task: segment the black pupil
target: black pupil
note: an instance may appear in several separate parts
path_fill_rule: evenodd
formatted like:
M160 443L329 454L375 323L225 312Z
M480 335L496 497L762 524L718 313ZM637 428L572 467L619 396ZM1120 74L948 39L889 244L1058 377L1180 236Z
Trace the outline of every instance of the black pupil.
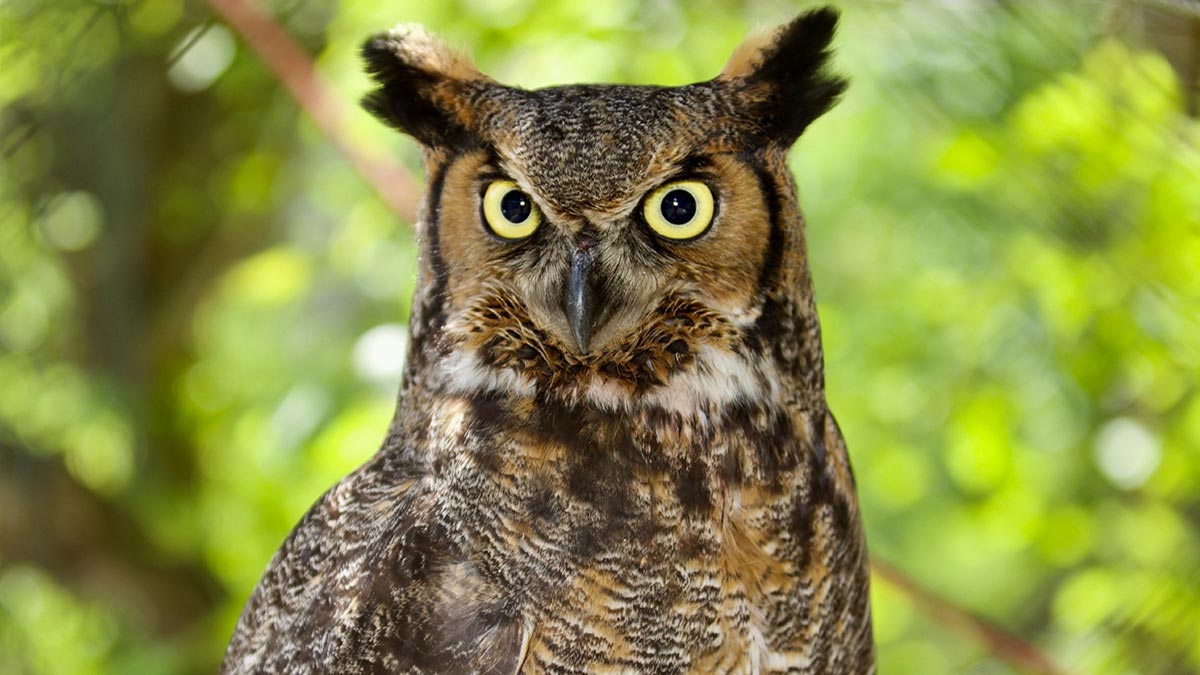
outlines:
M695 198L690 192L680 189L675 189L667 193L661 204L661 214L667 222L676 225L685 225L695 217L697 207Z
M524 222L530 216L532 209L532 204L529 196L518 190L509 190L502 198L500 204L500 209L501 213L506 220L515 224Z

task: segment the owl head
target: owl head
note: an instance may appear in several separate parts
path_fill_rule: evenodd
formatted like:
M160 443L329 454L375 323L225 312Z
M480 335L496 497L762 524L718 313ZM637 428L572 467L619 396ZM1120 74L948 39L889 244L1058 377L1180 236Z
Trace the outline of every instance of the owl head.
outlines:
M787 150L807 127L835 103L846 83L825 70L838 15L826 8L802 15L783 27L749 37L714 79L684 86L572 85L529 90L503 85L480 73L470 61L416 26L402 26L368 40L362 51L377 86L363 101L369 111L422 145L428 179L419 225L421 271L412 324L414 341L409 377L434 369L445 387L541 392L618 402L645 395L668 401L709 387L742 397L777 384L780 373L820 380L820 348L795 189L785 161Z

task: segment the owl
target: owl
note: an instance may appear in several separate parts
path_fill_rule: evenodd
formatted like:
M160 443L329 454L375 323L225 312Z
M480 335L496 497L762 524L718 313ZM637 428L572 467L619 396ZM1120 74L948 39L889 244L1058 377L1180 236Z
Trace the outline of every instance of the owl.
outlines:
M843 437L825 401L821 342L801 212L785 158L791 145L843 92L846 82L826 70L838 15L826 8L745 40L714 79L684 86L576 85L527 90L499 84L418 27L404 25L366 41L362 53L377 87L363 99L367 110L421 144L427 180L418 225L420 283L412 304L410 349L395 415L377 454L321 497L283 543L244 610L224 659L223 673L742 673L859 674L875 672L866 551L853 477Z

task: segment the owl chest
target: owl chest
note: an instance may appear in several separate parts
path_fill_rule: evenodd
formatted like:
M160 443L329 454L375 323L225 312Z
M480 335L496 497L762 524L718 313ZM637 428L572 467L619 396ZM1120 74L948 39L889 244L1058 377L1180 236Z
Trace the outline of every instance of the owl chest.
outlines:
M689 534L679 538L668 535L624 542L591 559L570 564L559 585L531 599L527 615L531 627L525 673L549 672L562 663L588 663L587 672L755 673L786 672L788 666L804 662L788 648L785 623L800 616L802 596L788 564L765 548L758 547L739 534L736 541L718 542L706 553L687 551Z
M796 644L809 609L806 582L779 522L788 507L786 496L772 504L756 498L753 505L715 503L712 512L690 513L674 486L649 483L618 498L596 486L591 500L572 498L556 491L542 494L535 510L518 500L507 507L489 508L481 501L474 501L479 521L492 523L477 542L481 569L495 587L494 596L510 598L519 604L525 631L523 673L560 672L565 665L586 664L581 672L748 673L799 672L807 657Z
M460 423L446 424L448 458L434 470L438 508L482 586L471 595L485 598L522 622L522 672L752 673L821 672L812 655L826 648L829 608L838 601L830 591L832 564L812 541L829 537L818 527L798 527L814 520L810 494L811 464L796 459L800 445L783 415L758 414L774 424L747 423L732 429L704 430L667 421L618 419L593 410L548 411L543 407L523 416L474 418L468 409Z

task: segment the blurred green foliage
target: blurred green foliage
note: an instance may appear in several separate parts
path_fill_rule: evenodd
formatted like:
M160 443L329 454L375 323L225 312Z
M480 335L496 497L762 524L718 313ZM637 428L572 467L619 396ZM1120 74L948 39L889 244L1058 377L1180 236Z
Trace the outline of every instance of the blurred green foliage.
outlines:
M1141 7L1125 2L991 3L845 3L837 63L854 83L842 106L812 127L793 153L825 328L830 399L851 444L873 553L956 602L1032 640L1078 673L1200 673L1200 124L1184 115L1183 88L1151 38L1134 30ZM197 0L3 0L0 8L0 673L212 673L242 604L283 536L318 495L373 452L386 429L399 380L415 257L411 230L384 206L240 40ZM671 2L279 0L264 4L310 53L342 102L352 103L367 89L355 48L365 36L400 21L420 21L474 52L482 68L502 80L530 87L584 80L679 84L711 77L750 28L787 19L801 7L781 1ZM968 636L930 618L901 591L877 579L874 598L882 673L1013 673ZM419 173L414 145L356 111L345 119L350 138Z

